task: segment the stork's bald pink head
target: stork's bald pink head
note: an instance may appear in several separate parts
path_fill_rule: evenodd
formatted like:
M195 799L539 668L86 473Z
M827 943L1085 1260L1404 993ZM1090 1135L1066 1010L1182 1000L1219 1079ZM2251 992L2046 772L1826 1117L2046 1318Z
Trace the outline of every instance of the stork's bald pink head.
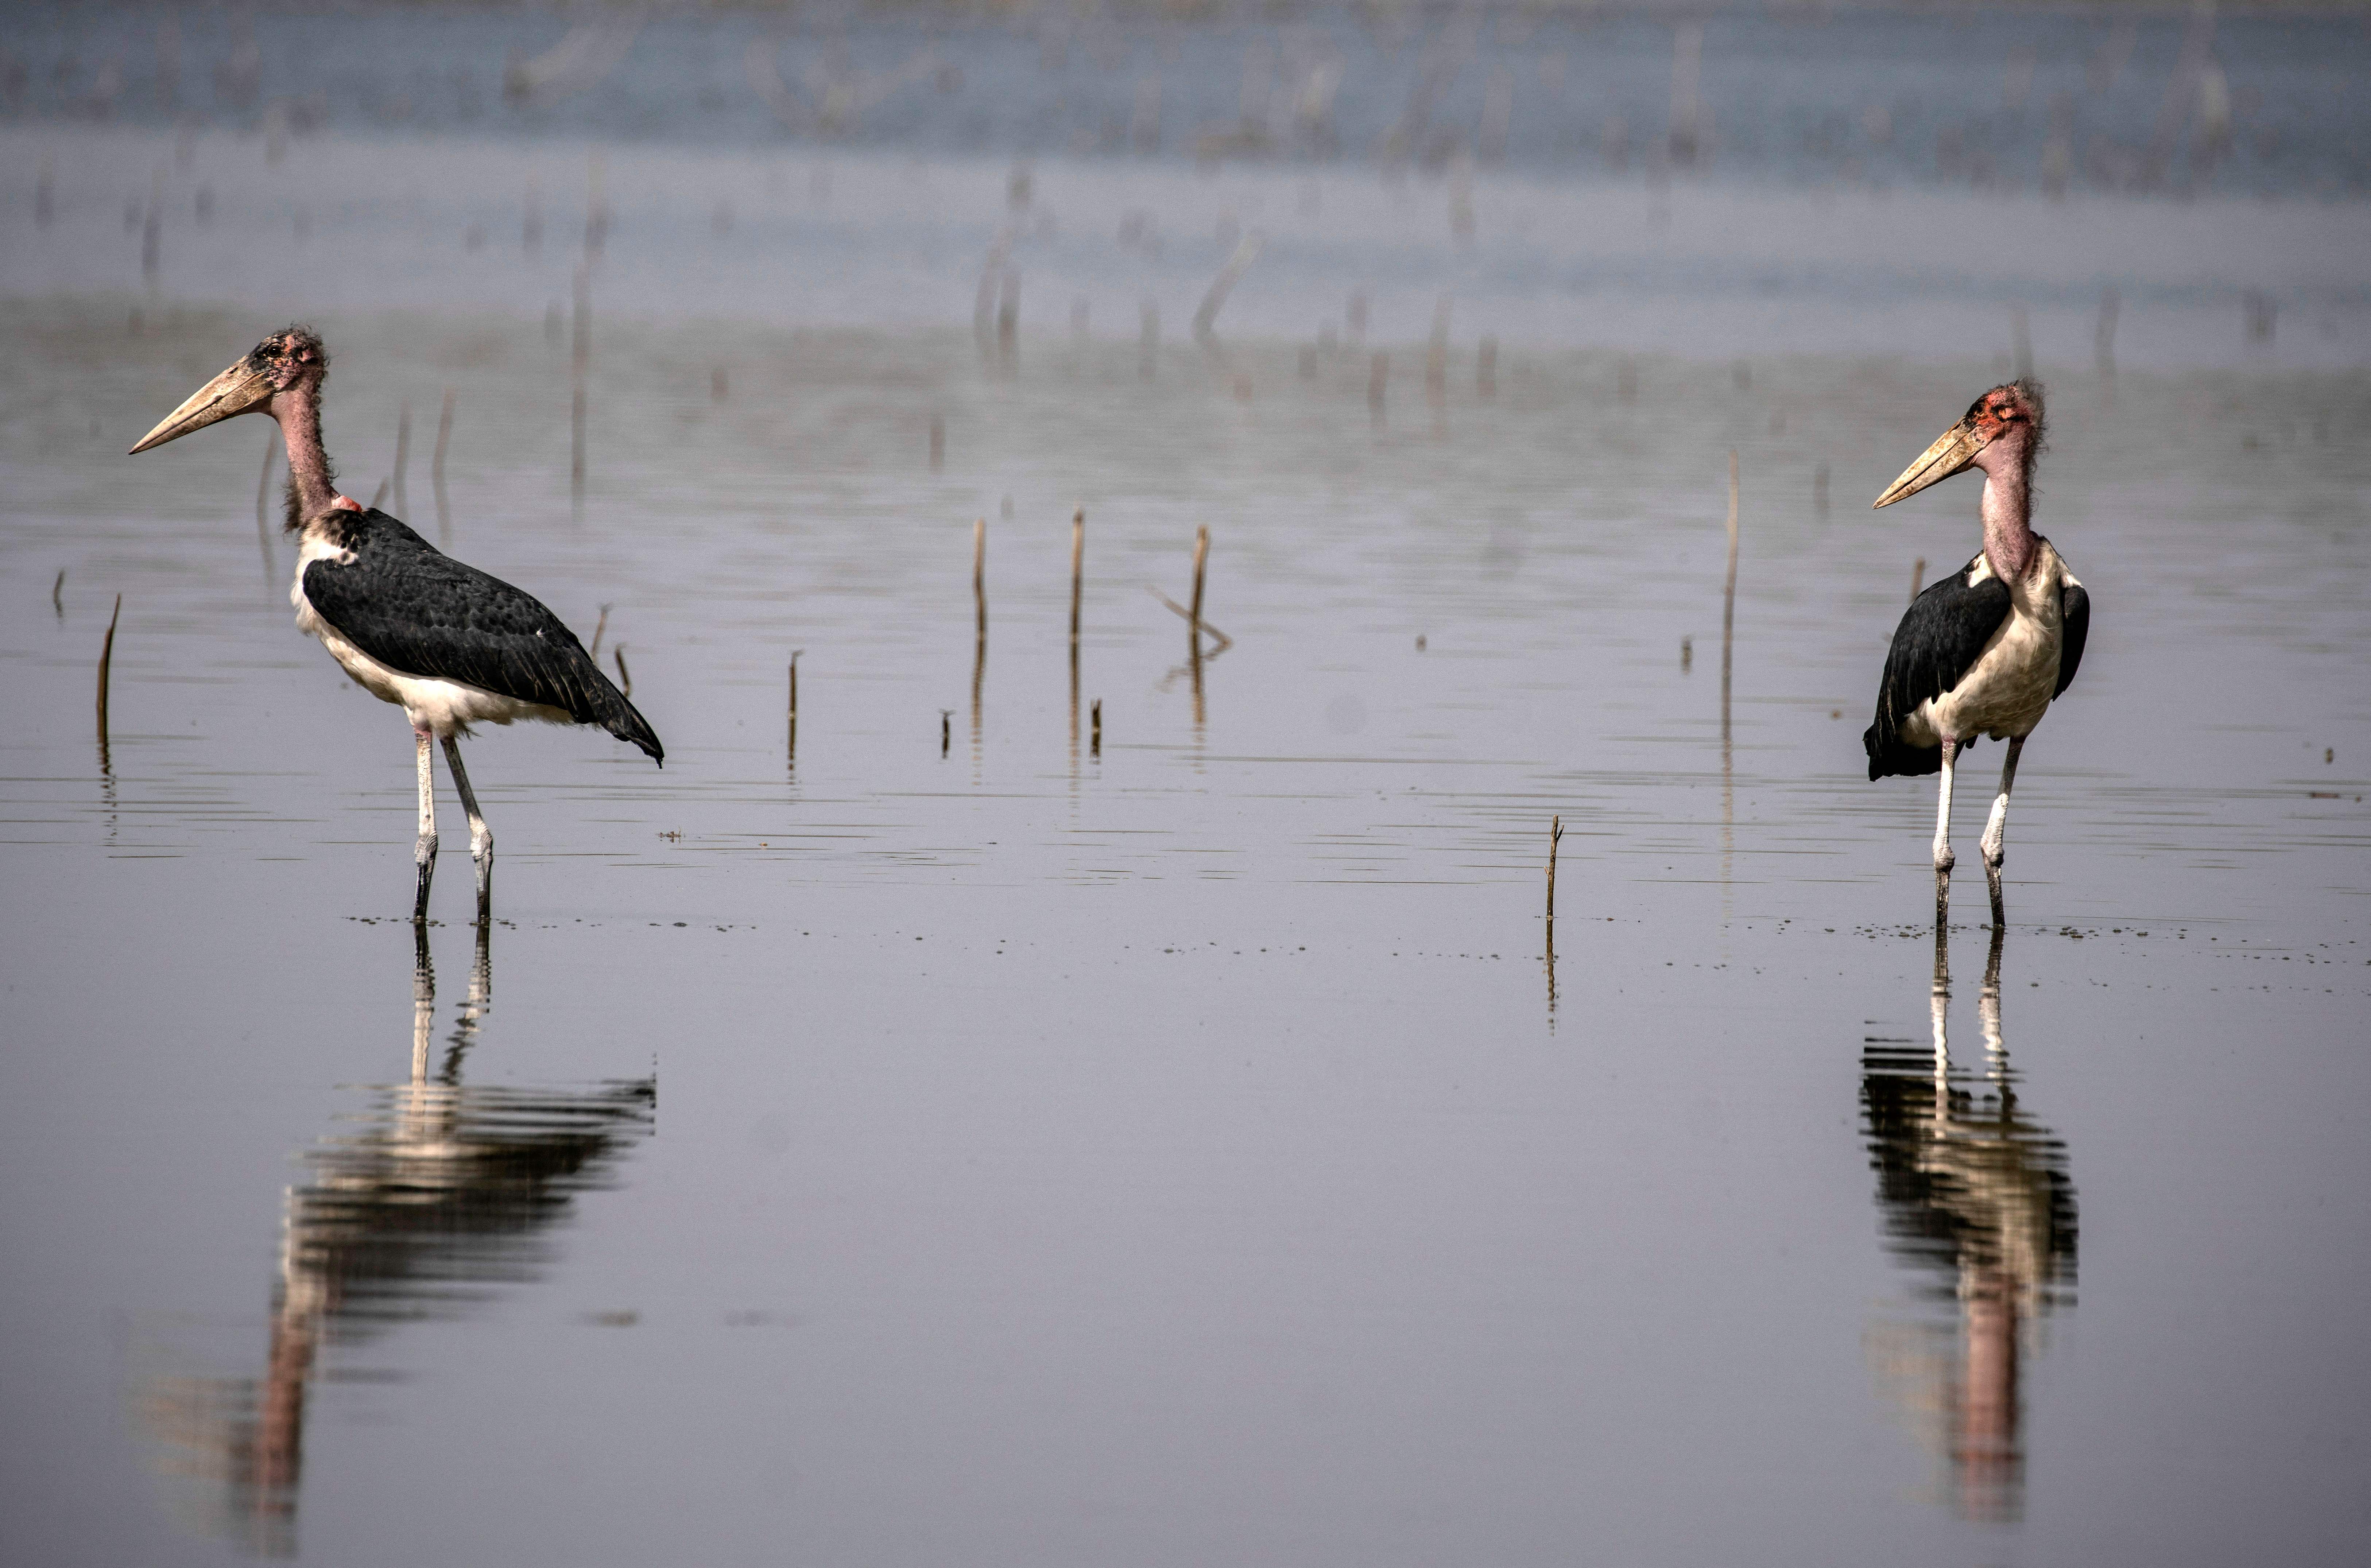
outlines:
M250 411L271 411L273 399L282 394L317 388L326 374L329 357L320 337L308 327L295 324L265 338L249 352L197 391L130 450L134 454L148 450L213 423Z
M2031 464L2043 445L2044 398L2040 384L2028 377L1993 387L1972 404L1966 414L1901 474L1873 505L1880 509L1972 467L1991 476L2006 477L2011 471L2030 478Z

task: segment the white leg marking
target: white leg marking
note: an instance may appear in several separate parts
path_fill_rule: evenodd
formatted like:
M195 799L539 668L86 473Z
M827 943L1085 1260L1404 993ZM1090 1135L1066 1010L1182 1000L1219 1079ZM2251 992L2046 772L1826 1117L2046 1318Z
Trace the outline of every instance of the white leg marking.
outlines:
M1949 822L1953 788L1954 765L1958 744L1955 739L1947 736L1941 743L1942 759L1938 789L1937 826L1933 845L1933 864L1937 873L1948 873L1955 863L1955 856L1949 845Z
M417 880L414 920L424 919L437 847L433 784L433 734L423 728L415 730L419 808L419 826L415 847L415 860Z
M1994 804L1982 842L1983 854L1986 866L1996 872L2004 861L2006 819L2016 770L2025 738L2019 737L2009 741L1999 792Z

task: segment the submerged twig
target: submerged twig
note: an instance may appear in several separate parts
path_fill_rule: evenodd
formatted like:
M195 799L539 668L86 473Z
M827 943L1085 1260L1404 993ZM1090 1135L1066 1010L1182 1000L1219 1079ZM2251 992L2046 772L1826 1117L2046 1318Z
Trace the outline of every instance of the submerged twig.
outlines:
M630 674L624 653L624 645L621 641L613 651L613 658L620 678L620 691L622 696L630 700L632 686Z
M1198 620L1193 611L1169 598L1156 588L1147 584L1145 590L1173 612L1193 624ZM1218 646L1209 651L1206 657L1214 657L1232 645L1233 640L1206 619L1198 621L1199 628L1218 640Z

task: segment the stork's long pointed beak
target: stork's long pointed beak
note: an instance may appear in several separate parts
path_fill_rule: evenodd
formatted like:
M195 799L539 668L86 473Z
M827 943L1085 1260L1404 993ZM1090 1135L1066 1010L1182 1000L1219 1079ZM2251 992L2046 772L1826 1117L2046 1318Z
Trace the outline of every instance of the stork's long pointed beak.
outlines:
M1910 465L1873 503L1873 509L1881 509L1970 467L1978 453L1988 444L1972 417L1963 419L1937 440L1919 458Z
M267 401L275 389L268 375L243 358L194 393L129 451L133 455L149 450L213 423L250 410Z

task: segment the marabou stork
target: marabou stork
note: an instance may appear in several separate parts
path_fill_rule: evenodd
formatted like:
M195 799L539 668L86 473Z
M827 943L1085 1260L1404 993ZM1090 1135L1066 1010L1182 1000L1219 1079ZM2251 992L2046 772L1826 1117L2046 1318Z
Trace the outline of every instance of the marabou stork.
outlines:
M1945 898L1954 858L1948 837L1956 754L1986 734L2009 742L2000 788L1981 843L1990 886L1997 904L2008 798L2023 744L2052 702L2072 684L2083 653L2090 617L2088 594L2053 546L2030 527L2033 469L2044 442L2043 390L2029 378L1987 391L1877 499L1880 509L1972 467L1985 475L1979 508L1984 527L1984 548L1960 571L1944 575L1916 597L1898 626L1884 670L1874 721L1864 735L1870 780L1889 775L1941 774L1933 854L1938 900Z
M419 803L414 920L424 920L437 846L432 779L432 742L441 741L454 784L469 823L480 924L488 917L493 844L463 767L457 741L477 722L507 724L521 719L599 725L663 764L663 745L646 721L600 671L573 633L545 605L523 591L444 555L394 517L338 492L320 433L319 398L329 362L321 339L307 327L293 326L272 335L196 392L130 450L136 455L239 413L266 412L283 430L288 466L285 525L301 542L292 598L299 628L317 637L358 686L404 709L415 734Z

